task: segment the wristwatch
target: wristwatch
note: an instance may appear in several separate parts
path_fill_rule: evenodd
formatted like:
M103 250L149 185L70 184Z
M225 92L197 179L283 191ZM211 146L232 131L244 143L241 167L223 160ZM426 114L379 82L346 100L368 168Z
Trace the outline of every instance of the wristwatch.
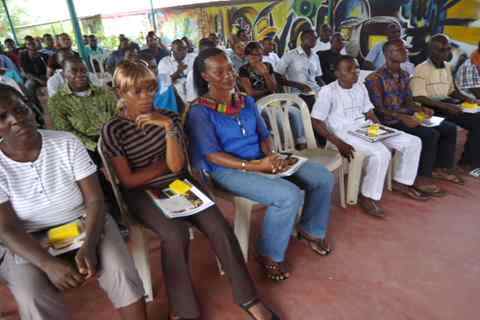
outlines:
M247 162L244 160L242 160L241 163L241 170L245 172L247 171L246 168Z

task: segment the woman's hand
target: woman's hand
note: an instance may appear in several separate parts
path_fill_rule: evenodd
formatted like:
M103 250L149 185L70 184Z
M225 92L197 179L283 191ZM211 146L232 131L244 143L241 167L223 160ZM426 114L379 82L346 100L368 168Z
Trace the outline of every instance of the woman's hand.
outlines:
M60 290L65 290L70 288L74 288L80 286L84 282L84 278L71 266L68 263L57 258L52 258L49 262L45 267L43 271L47 274L47 276L55 287Z
M85 242L83 246L80 248L75 257L75 261L77 266L78 272L87 279L88 279L95 275L97 267L98 262L96 248L92 246Z
M259 161L259 170L257 171L268 173L273 173L273 174L285 171L289 168L289 164L287 160L283 159L279 154L272 154L264 158Z
M158 112L151 112L153 113L138 115L135 121L137 126L142 129L148 124L159 126L161 126L165 128L165 130L171 130L173 127L173 122L171 118L165 115Z
M260 62L253 65L254 70L258 72L260 75L264 75L269 73L269 69L267 67L263 62Z

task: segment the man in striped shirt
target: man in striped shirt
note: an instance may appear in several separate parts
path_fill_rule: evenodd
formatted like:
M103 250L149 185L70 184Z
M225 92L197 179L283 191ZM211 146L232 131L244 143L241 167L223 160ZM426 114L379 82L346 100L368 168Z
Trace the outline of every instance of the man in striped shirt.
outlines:
M0 186L0 281L6 282L17 301L22 320L71 319L59 291L80 286L88 279L95 276L100 265L101 271L96 275L100 285L124 319L146 319L143 287L127 249L113 220L105 214L103 196L96 175L96 167L80 142L74 135L65 132L37 130L30 110L19 93L11 87L0 85ZM74 265L52 256L35 240L37 235L52 227L70 222L85 215L85 241L75 255Z

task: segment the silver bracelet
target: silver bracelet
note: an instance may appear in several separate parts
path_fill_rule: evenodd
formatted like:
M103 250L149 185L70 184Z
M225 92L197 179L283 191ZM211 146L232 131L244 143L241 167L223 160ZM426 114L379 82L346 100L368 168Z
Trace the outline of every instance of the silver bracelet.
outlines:
M173 137L177 138L178 136L178 131L175 127L174 129L168 130L165 132L165 136L166 138Z

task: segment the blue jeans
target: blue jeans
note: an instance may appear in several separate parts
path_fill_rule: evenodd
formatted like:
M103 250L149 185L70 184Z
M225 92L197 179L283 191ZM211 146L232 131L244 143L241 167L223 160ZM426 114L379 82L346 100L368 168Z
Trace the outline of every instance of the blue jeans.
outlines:
M299 222L301 230L316 238L325 238L330 217L331 201L331 195L335 181L334 175L319 163L308 161L293 175L287 178L271 178L256 173L227 168L220 168L211 173L211 176L217 184L235 194L250 199L268 206L266 214L263 222L262 233L259 239L258 251L261 255L269 257L277 262L281 262L285 259L285 255L293 229L295 226L296 218L300 208L304 204L303 213Z

